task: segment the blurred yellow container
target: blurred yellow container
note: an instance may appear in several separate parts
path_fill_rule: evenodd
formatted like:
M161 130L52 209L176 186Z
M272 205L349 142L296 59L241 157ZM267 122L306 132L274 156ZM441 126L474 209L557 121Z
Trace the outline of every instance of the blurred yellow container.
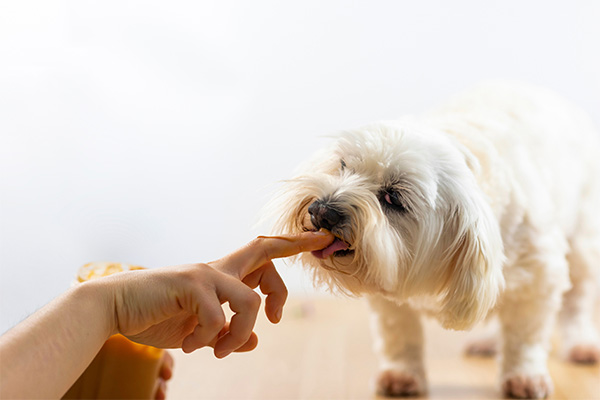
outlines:
M153 399L155 383L158 377L164 350L132 342L122 335L113 335L105 343L89 366L62 398L67 399ZM115 273L144 268L127 264L115 263L88 263L80 268L77 275L78 283Z

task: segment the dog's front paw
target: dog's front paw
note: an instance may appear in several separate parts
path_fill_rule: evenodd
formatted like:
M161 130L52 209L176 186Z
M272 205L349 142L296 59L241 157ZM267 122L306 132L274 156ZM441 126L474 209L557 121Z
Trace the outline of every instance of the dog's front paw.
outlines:
M376 381L376 391L378 395L389 397L407 397L416 396L426 393L425 377L421 374L390 369L379 372Z
M577 363L586 364L597 364L600 360L600 346L593 344L582 344L573 346L568 352L568 359L573 362Z
M543 399L549 396L553 391L552 381L549 375L546 374L534 375L516 374L505 378L503 382L502 387L504 394L511 398L528 399Z

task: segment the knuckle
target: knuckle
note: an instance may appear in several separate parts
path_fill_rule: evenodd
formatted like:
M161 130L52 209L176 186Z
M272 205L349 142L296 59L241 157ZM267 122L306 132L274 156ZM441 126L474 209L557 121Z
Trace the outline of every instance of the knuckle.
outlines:
M255 238L251 241L251 246L255 247L258 246L263 246L266 240L264 237L259 236Z
M188 281L195 281L202 278L202 277L206 272L207 268L211 268L205 264L187 264L189 265L184 265L180 271L180 274L182 278Z
M220 330L224 326L226 321L225 316L221 313L213 311L205 315L204 322L204 327L210 330Z
M178 283L180 283L186 286L189 284L194 282L198 280L198 272L193 268L189 268L187 267L180 270L177 275Z
M196 264L192 264L193 269L196 273L200 273L213 272L214 270L210 265L202 263L198 263Z
M250 242L250 247L256 251L260 252L260 254L265 258L263 259L270 260L269 243L266 238L262 237L258 237L254 239Z
M260 307L261 299L260 295L254 291L253 290L249 290L246 295L244 301L245 304L254 309L258 309Z

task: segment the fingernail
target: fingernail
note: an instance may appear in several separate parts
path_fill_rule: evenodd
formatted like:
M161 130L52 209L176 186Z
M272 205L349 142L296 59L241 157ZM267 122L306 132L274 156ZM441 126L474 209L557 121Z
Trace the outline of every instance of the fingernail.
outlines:
M229 355L229 354L233 351L229 350L222 349L217 352L215 352L215 356L218 358L223 358Z
M281 307L276 313L276 317L278 321L280 321L282 317L282 313L283 309Z

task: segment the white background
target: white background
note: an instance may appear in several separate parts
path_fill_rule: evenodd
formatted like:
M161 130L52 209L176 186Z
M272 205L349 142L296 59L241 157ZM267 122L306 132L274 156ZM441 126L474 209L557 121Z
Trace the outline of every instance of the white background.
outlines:
M0 3L0 182L1 205L0 331L4 331L66 289L79 266L93 260L121 261L154 267L215 259L267 230L254 228L260 210L279 181L291 176L295 166L328 141L324 136L376 120L424 111L449 95L485 78L515 78L551 87L582 106L600 123L600 2L592 0L544 1L300 1L116 1L4 1ZM313 293L299 266L278 265L292 293Z

